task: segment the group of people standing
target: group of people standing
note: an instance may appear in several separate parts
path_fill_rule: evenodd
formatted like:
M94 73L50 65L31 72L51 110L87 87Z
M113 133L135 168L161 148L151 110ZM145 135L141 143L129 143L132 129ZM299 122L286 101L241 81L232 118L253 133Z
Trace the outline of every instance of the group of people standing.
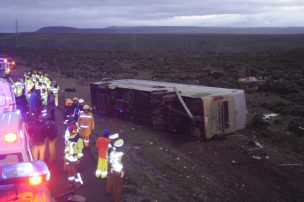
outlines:
M20 110L22 117L27 123L29 132L33 145L33 154L34 160L45 160L45 150L49 149L49 157L48 162L52 162L56 160L56 143L58 134L55 119L55 111L58 104L58 99L59 87L56 81L50 79L48 75L41 72L32 71L24 74L24 79L17 80L13 85L17 106ZM74 97L65 100L65 105L63 111L64 122L67 126L64 136L65 145L64 154L64 161L63 170L67 172L68 178L68 188L76 188L82 186L84 183L78 168L80 162L84 155L84 148L90 148L90 138L95 126L95 122L93 114L89 105L85 103L84 99ZM113 195L114 202L121 201L122 190L123 186L123 180L126 176L123 166L123 160L124 153L120 150L125 142L116 134L110 134L109 130L105 129L100 136L96 139L95 147L98 151L98 162L95 174L97 178L107 179L107 185L106 192Z
M90 147L90 137L95 125L94 118L89 105L82 99L75 97L71 99L66 99L63 113L65 121L63 122L68 125L65 134L65 153L63 170L68 172L68 186L69 188L82 186L83 182L80 172L78 170L78 166L83 156L83 150ZM126 175L124 170L122 161L124 153L120 151L122 146L124 143L122 139L119 139L119 134L110 134L109 130L105 129L100 137L96 138L95 146L98 151L98 161L96 171L96 178L107 178L107 187L106 192L113 195L114 201L117 202L121 201L123 181Z
M48 114L53 122L55 119L55 110L58 105L58 99L59 87L56 81L51 79L48 74L40 72L38 73L34 70L24 74L24 81L21 79L13 83L13 86L16 99L17 107L20 109L23 119L28 120L26 119L32 116L39 118L40 115L45 116Z
M29 133L33 146L33 156L34 160L45 160L45 152L47 147L49 151L49 157L48 162L53 162L56 158L56 147L57 127L55 121L55 114L56 106L58 106L58 99L59 87L57 84L57 82L49 78L48 74L44 74L41 72L37 73L35 70L24 73L24 80L20 79L13 83L13 88L16 100L17 108L19 109L23 119L27 124Z

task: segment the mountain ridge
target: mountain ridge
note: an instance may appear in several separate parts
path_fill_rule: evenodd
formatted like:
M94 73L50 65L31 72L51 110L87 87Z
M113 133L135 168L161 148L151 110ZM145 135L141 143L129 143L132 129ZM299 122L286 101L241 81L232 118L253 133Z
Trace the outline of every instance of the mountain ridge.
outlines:
M304 27L210 27L188 26L111 26L103 28L79 28L63 26L48 26L40 28L35 32L40 33L84 33L101 34L105 33L118 34L304 34Z

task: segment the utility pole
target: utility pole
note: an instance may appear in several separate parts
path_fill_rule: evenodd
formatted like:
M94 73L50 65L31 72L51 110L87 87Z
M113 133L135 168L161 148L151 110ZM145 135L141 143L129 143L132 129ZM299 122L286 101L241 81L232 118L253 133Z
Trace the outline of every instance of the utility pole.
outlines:
M19 28L18 25L18 20L16 20L15 23L15 48L18 48L19 46L18 31L19 33L18 28Z

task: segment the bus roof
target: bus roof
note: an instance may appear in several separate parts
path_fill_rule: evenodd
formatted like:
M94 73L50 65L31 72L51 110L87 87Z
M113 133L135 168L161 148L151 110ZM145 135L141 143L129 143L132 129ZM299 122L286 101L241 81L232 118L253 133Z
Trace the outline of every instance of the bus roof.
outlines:
M213 87L204 86L196 85L182 84L165 82L145 80L129 79L124 79L122 80L118 80L104 81L93 83L96 85L107 85L109 89L122 88L140 90L149 92L166 90L169 91L174 91L174 87L180 92L182 96L185 96L197 98L201 98L205 96L215 95L232 94L244 93L243 90L236 89L232 89Z

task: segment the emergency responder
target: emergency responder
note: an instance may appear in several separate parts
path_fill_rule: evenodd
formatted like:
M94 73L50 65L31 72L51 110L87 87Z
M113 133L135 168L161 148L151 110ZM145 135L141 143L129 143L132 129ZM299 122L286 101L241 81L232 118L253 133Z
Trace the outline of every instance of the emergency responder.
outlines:
M123 163L122 162L124 153L120 150L120 149L124 143L123 139L118 139L120 140L115 141L113 150L110 153L109 157L110 167L110 171L109 175L107 179L106 192L107 194L111 194L113 196L114 202L120 202L121 200L122 193L123 189L123 181L125 177L125 171L123 167Z
M25 81L25 87L27 90L27 94L28 92L27 96L28 102L30 98L30 93L31 89L35 86L34 85L33 81L32 81L30 76L28 76Z
M65 106L63 112L64 120L64 124L67 124L68 120L72 115L73 117L73 106L72 108L73 101L71 99L67 98L65 101Z
M26 89L23 89L22 94L22 95L17 98L16 99L17 108L20 110L22 118L24 119L22 120L27 120L26 113L27 115L28 109L28 103L27 98L25 94Z
M48 162L52 162L56 160L56 143L57 131L57 127L55 122L49 118L46 120L45 127L45 132L47 135L48 140L49 158Z
M74 117L76 121L77 121L80 114L80 112L84 111L83 110L83 107L85 103L86 102L82 99L79 99L78 101L78 105L76 107L74 111Z
M46 116L47 112L47 105L48 93L46 87L42 87L41 90L41 94L42 108L43 114L45 114Z
M40 116L39 109L38 105L40 105L41 100L37 93L38 92L34 89L36 88L32 88L31 93L29 104L29 108L30 114L31 116L35 115L38 118Z
M96 177L106 178L108 173L108 153L107 155L109 145L111 141L111 139L109 139L109 131L108 129L104 129L102 135L102 137L98 137L95 144L98 151L98 162L96 172Z
M52 91L55 97L55 104L58 108L59 97L58 93L59 95L59 86L55 80L53 82L52 80L51 87Z
M78 134L78 129L76 123L76 122L72 123L71 123L68 125L64 135L64 140L65 140L64 142L66 147L67 141L68 143L68 139L73 133L71 132L75 129ZM65 156L64 158L63 171L66 172L67 172L67 166Z
M93 128L94 130L95 123L93 115L90 111L90 108L87 104L83 106L83 112L81 112L77 121L79 129L79 133L81 137L84 141L84 145L85 147L89 147L89 142L90 136L92 132Z
M83 141L79 134L77 132L77 128L74 124L74 127L71 127L71 131L72 131L71 135L67 138L67 143L65 149L65 159L67 166L68 176L68 180L69 184L68 187L71 188L74 186L77 188L82 185L83 185L83 182L81 176L79 172L77 172L77 166L80 162L80 160L83 155Z
M47 108L49 116L52 121L55 121L55 112L56 108L55 101L55 96L54 96L52 91L51 90L48 94L47 103Z
M46 86L48 90L51 88L51 83L52 83L47 73L45 73L43 78L43 82Z
M72 101L73 99L73 113L78 105L78 97L73 97Z
M44 130L45 128L45 123L44 119L40 117L39 119L34 118L29 121L29 134L30 134L33 145L33 156L34 160L44 160L45 154L45 148L46 134Z
M17 81L13 84L13 86L14 92L16 97L18 97L22 95L22 92L24 88L23 80L21 79Z
M37 107L36 108L37 112L36 116L39 117L41 115L42 109L42 103L41 90L39 89L38 91L36 88L37 100Z

